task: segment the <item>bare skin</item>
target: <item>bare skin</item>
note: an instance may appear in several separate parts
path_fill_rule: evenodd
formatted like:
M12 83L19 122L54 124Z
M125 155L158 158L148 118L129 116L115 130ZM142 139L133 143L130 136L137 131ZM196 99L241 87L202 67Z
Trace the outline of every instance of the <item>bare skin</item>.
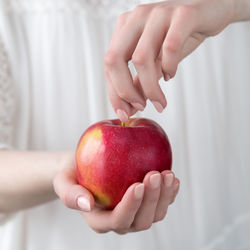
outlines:
M75 168L74 151L60 152L14 151L0 150L0 173L0 212L5 213L14 212L23 209L31 207L57 199L57 195L68 208L79 210L91 228L97 232L102 233L110 231L114 231L120 234L148 229L153 223L161 220L165 217L168 207L174 200L177 194L179 187L179 181L171 171L165 171L161 173L154 171L149 172L145 177L143 183L135 183L128 189L121 202L111 211L106 211L95 206L94 198L88 190L78 184L75 173Z
M105 69L110 99L115 111L121 120L125 121L138 110L143 110L147 99L151 100L160 113L166 106L166 99L157 82L162 76L167 80L175 76L179 62L199 46L207 37L216 35L232 22L250 20L250 0L173 0L171 1L138 6L134 11L123 14L118 20L109 49L105 57ZM56 199L57 195L66 206L79 211L92 229L100 233L111 231L121 234L149 229L153 223L162 220L166 215L168 207L174 200L179 190L179 181L170 170L161 173L154 171L148 173L142 183L135 183L129 187L121 202L111 211L106 211L95 206L94 199L90 192L77 184L75 173L74 152L56 152L10 151L0 150L0 212L4 213L13 212L41 204ZM133 80L126 64L131 60L134 64L139 75Z
M147 98L151 101L158 112L162 112L168 103L159 85L158 81L162 77L167 81L175 76L179 62L197 48L207 37L214 36L221 32L226 26L233 22L246 20L250 20L250 2L247 0L174 0L136 6L133 11L122 14L118 19L109 48L105 57L105 72L110 100L116 113L120 119L125 122L128 118L136 112L145 108ZM128 65L128 61L132 61L137 71L137 76L133 79L129 70Z

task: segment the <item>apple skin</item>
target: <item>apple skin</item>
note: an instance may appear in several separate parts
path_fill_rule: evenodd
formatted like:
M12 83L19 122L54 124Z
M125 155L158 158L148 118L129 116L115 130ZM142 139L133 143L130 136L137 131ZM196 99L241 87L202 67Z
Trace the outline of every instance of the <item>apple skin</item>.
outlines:
M82 135L78 143L76 151L76 171L79 184L85 187L94 195L96 203L103 208L108 209L113 209L120 201L129 186L136 182L142 182L144 177L148 172L153 170L162 171L171 169L172 161L172 156L171 147L167 136L163 129L158 124L152 120L144 118L131 118L123 127L119 119L101 121L89 127Z

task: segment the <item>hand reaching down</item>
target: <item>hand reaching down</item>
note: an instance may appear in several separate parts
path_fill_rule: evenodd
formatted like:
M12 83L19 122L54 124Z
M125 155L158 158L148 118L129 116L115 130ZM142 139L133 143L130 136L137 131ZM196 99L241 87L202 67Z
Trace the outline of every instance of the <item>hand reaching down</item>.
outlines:
M109 48L105 56L105 72L110 100L114 109L121 121L125 121L138 110L143 110L146 105L146 100L149 99L154 105L158 112L162 112L167 103L165 96L160 87L158 80L163 76L166 81L175 76L179 62L193 51L203 42L206 37L213 36L222 31L229 23L245 19L249 17L250 7L250 1L236 0L172 0L148 4L139 5L133 11L122 14L118 19L116 27L113 34ZM133 62L137 75L133 80L128 65L129 60Z

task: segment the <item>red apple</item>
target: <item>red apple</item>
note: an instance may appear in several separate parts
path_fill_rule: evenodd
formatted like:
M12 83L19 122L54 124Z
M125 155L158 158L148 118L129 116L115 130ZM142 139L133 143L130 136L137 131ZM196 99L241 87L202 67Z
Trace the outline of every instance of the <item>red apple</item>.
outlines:
M91 126L84 132L79 141L76 152L76 162L77 178L79 183L90 191L95 196L96 203L107 209L113 209L122 198L128 187L135 182L142 182L146 173L153 170L162 171L171 169L172 158L171 147L167 136L162 128L155 122L151 120L143 118L132 118L125 124L121 124L120 120L107 120L99 122Z

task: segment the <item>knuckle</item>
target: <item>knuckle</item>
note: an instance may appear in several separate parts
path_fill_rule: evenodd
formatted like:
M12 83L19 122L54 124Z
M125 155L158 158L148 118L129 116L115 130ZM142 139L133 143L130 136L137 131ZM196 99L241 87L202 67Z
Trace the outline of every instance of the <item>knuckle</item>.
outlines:
M125 24L127 20L128 16L129 18L130 12L126 12L122 14L118 17L117 24L119 26L121 26Z
M115 65L116 64L119 57L119 53L114 50L109 50L106 54L104 58L104 62L107 67L110 67Z
M154 18L156 17L158 18L160 16L166 16L166 13L170 12L172 10L168 7L167 9L164 5L157 5L157 6L153 8L151 12L151 16Z
M137 6L136 6L133 12L136 13L137 17L139 14L139 16L143 15L144 16L148 11L149 10L149 6L146 4L141 4Z
M147 58L147 54L145 50L139 49L141 50L136 50L132 56L132 60L133 64L137 66L145 64Z
M129 94L126 90L122 88L123 89L119 88L117 91L118 96L122 99L124 100L128 100L129 98Z
M167 40L165 45L163 47L164 52L167 53L177 53L180 47L181 41L181 40L178 35L173 35L169 36Z
M188 4L184 4L186 5L181 5L177 7L175 11L177 15L181 18L189 18L194 16L196 12L196 9L194 5Z

